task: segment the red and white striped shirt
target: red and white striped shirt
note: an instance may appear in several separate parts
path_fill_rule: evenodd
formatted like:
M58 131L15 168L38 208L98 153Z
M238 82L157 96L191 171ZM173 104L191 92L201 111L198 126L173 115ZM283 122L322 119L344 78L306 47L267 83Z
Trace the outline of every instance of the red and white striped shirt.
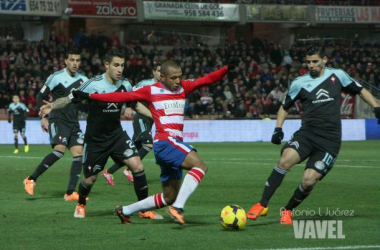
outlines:
M92 99L109 102L120 102L143 101L147 102L154 121L156 126L155 140L166 140L170 137L174 137L183 140L184 117L185 99L188 94L197 89L221 80L226 74L228 72L227 67L224 67L219 70L213 72L204 77L192 80L181 80L179 89L173 92L169 90L160 82L158 82L152 85L139 88L131 92L117 92L102 94L90 94L90 98Z

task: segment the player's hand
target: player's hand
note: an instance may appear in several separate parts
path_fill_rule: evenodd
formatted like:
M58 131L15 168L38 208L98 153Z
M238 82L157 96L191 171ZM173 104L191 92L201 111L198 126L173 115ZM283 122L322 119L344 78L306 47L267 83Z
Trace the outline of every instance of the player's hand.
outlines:
M237 67L238 67L240 62L240 58L238 57L231 57L228 62L228 64L227 68L229 71L233 70Z
M374 111L375 116L378 120L378 124L380 124L380 107L375 107L377 108L373 108L373 113Z
M44 106L43 104L40 108L39 116L42 118L44 118L47 114L48 116L54 107L54 104L47 101L43 100Z
M132 117L133 112L132 108L128 107L127 107L124 112L124 116L127 118L131 119Z
M282 139L284 138L284 134L281 127L276 127L273 133L271 141L273 144L277 144L277 145L281 144Z
M77 90L73 90L69 96L70 100L74 103L78 103L84 100L86 100L90 99L90 97L89 93L87 93Z
M49 123L47 119L46 118L42 118L41 121L41 127L44 132L49 132Z

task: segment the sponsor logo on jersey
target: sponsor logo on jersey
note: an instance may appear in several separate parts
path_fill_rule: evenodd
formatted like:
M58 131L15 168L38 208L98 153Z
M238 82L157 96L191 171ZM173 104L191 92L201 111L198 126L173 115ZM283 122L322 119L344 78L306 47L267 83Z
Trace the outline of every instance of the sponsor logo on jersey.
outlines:
M119 112L120 110L117 105L116 103L107 103L107 108L102 110L104 111L102 112L106 113L110 113Z
M163 104L163 105L165 112L166 115L173 114L182 114L184 110L185 105L185 101L183 100L171 100L173 101L168 101L164 103Z
M316 98L317 100L312 101L313 104L318 103L329 102L335 100L329 96L329 92L327 90L321 89L319 90L318 90L316 94Z

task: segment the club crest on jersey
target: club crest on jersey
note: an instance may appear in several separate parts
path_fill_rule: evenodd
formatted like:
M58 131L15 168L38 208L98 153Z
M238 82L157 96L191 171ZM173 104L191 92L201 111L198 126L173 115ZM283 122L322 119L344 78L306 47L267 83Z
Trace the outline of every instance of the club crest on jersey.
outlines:
M334 85L335 83L336 78L333 76L329 79L331 80Z
M164 89L160 89L160 91L159 89L160 93L164 93Z

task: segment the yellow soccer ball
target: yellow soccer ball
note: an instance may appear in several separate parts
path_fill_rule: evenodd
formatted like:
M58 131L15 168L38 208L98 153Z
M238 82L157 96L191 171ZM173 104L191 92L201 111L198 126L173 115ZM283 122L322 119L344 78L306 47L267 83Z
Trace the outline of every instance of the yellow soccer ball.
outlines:
M237 205L226 205L222 210L220 216L220 222L223 228L227 230L236 231L243 229L245 225L247 220L245 210L241 207Z

